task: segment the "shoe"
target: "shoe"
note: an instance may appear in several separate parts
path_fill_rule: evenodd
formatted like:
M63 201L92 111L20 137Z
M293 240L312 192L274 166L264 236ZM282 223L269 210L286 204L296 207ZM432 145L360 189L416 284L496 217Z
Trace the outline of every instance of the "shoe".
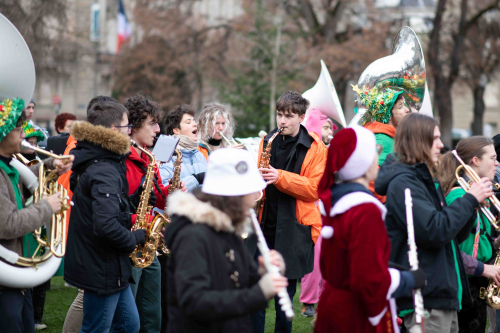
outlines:
M35 324L35 330L42 330L47 328L48 327L44 324Z
M301 314L306 317L313 317L315 313L315 311L314 304L311 304L303 303L301 311Z

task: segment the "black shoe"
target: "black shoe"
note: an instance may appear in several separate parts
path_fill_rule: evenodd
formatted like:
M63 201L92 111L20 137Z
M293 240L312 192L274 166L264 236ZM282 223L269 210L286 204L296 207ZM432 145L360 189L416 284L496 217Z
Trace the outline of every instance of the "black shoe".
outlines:
M303 304L301 311L301 314L306 317L313 317L315 313L315 311L314 304L310 304L304 303Z

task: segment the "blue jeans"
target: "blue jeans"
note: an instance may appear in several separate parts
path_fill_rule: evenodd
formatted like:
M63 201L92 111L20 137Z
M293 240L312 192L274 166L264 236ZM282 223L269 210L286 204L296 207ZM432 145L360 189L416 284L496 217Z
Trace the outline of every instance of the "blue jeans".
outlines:
M94 332L96 333L107 332L113 327L113 332L120 332L135 333L139 332L140 326L139 316L132 293L129 285L125 290L111 295L99 295L96 293L85 289L83 300L83 319L81 333Z
M140 333L155 333L160 332L161 326L161 268L160 263L157 257L155 257L151 265L145 268L140 268L132 267L132 275L137 284L130 284L131 289L134 296L141 323Z
M292 329L292 321L288 321L285 314L281 309L279 302L279 297L275 296L275 301L276 317L274 333L291 333ZM253 333L264 333L265 325L265 320L266 310L261 310L254 313L250 314L251 324ZM297 280L290 280L289 278L288 283L287 291L293 304L293 298L296 292ZM266 241L268 245L269 249L274 249L275 242L275 238L266 237ZM255 260L257 260L260 255L258 248L255 255Z

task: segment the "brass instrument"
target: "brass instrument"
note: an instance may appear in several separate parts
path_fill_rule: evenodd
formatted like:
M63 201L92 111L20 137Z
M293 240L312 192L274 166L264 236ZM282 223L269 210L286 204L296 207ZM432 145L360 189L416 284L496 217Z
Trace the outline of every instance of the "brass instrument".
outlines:
M34 198L33 202L36 203L44 196L50 196L60 191L62 209L52 216L52 222L50 230L51 242L46 241L41 238L42 228L35 230L33 234L40 246L49 247L52 254L60 259L65 255L66 247L66 227L67 211L69 208L67 191L62 185L57 183L59 176L56 169L50 171L45 169L44 164L34 160L25 164L29 166L40 163L38 179L40 185L37 190L33 193ZM72 156L68 155L57 155L53 153L32 145L26 141L23 141L20 146L25 149L30 149L56 159L66 161ZM23 164L26 160L21 154L17 154L16 158L23 157ZM60 251L57 250L59 245L61 245Z
M461 187L467 192L468 192L472 184L475 183L480 182L480 178L472 168L464 163L457 153L455 149L452 152L461 165L456 169L455 174L458 182ZM489 209L489 205L480 204L480 208L482 212L494 228L498 230L499 229L498 222L494 216ZM500 211L500 201L493 195L488 198L489 202L493 204L496 209ZM470 180L466 181L460 174L462 170L467 176Z
M259 168L269 168L270 163L271 153L272 144L275 138L281 133L282 129L278 128L276 133L270 138L267 144L265 149L262 152L260 157ZM259 216L263 201L263 194L261 190L261 196L256 202L254 209L256 213L257 219Z
M153 262L160 240L160 234L168 219L162 214L156 211L152 223L149 223L149 217L151 214L152 206L149 206L149 201L152 189L153 189L153 181L155 173L156 163L156 158L150 151L139 146L135 141L131 140L132 145L141 151L148 157L150 162L147 169L143 187L144 189L142 193L137 211L137 216L135 224L132 227L131 231L142 229L147 231L145 246L139 245L130 255L133 266L139 268L144 268L149 266Z
M169 195L176 191L180 188L180 181L181 183L180 176L181 172L182 154L181 150L176 149L174 152L177 158L174 164L172 177L169 181L168 195ZM162 237L158 250L159 254L163 254L170 255L170 250L166 246ZM169 215L166 215L167 223L171 223L171 219Z

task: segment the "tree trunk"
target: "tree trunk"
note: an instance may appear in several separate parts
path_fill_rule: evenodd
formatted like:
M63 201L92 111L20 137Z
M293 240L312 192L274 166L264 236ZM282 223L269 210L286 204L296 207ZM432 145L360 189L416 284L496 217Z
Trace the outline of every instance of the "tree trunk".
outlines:
M473 87L474 103L474 111L473 120L471 128L472 132L472 135L483 135L483 121L485 109L484 97L485 87L480 85L476 85L478 86Z
M452 110L452 106L451 87L440 73L436 73L434 76L435 84L435 91L434 95L435 100L434 104L437 108L439 112L440 127L441 135L441 141L451 147L452 141L452 129L453 123Z
M276 126L276 81L277 63L280 51L281 36L282 24L282 18L283 12L281 3L278 9L276 28L277 30L274 52L273 53L272 65L271 78L270 106L269 114L270 126L269 132L273 130Z

